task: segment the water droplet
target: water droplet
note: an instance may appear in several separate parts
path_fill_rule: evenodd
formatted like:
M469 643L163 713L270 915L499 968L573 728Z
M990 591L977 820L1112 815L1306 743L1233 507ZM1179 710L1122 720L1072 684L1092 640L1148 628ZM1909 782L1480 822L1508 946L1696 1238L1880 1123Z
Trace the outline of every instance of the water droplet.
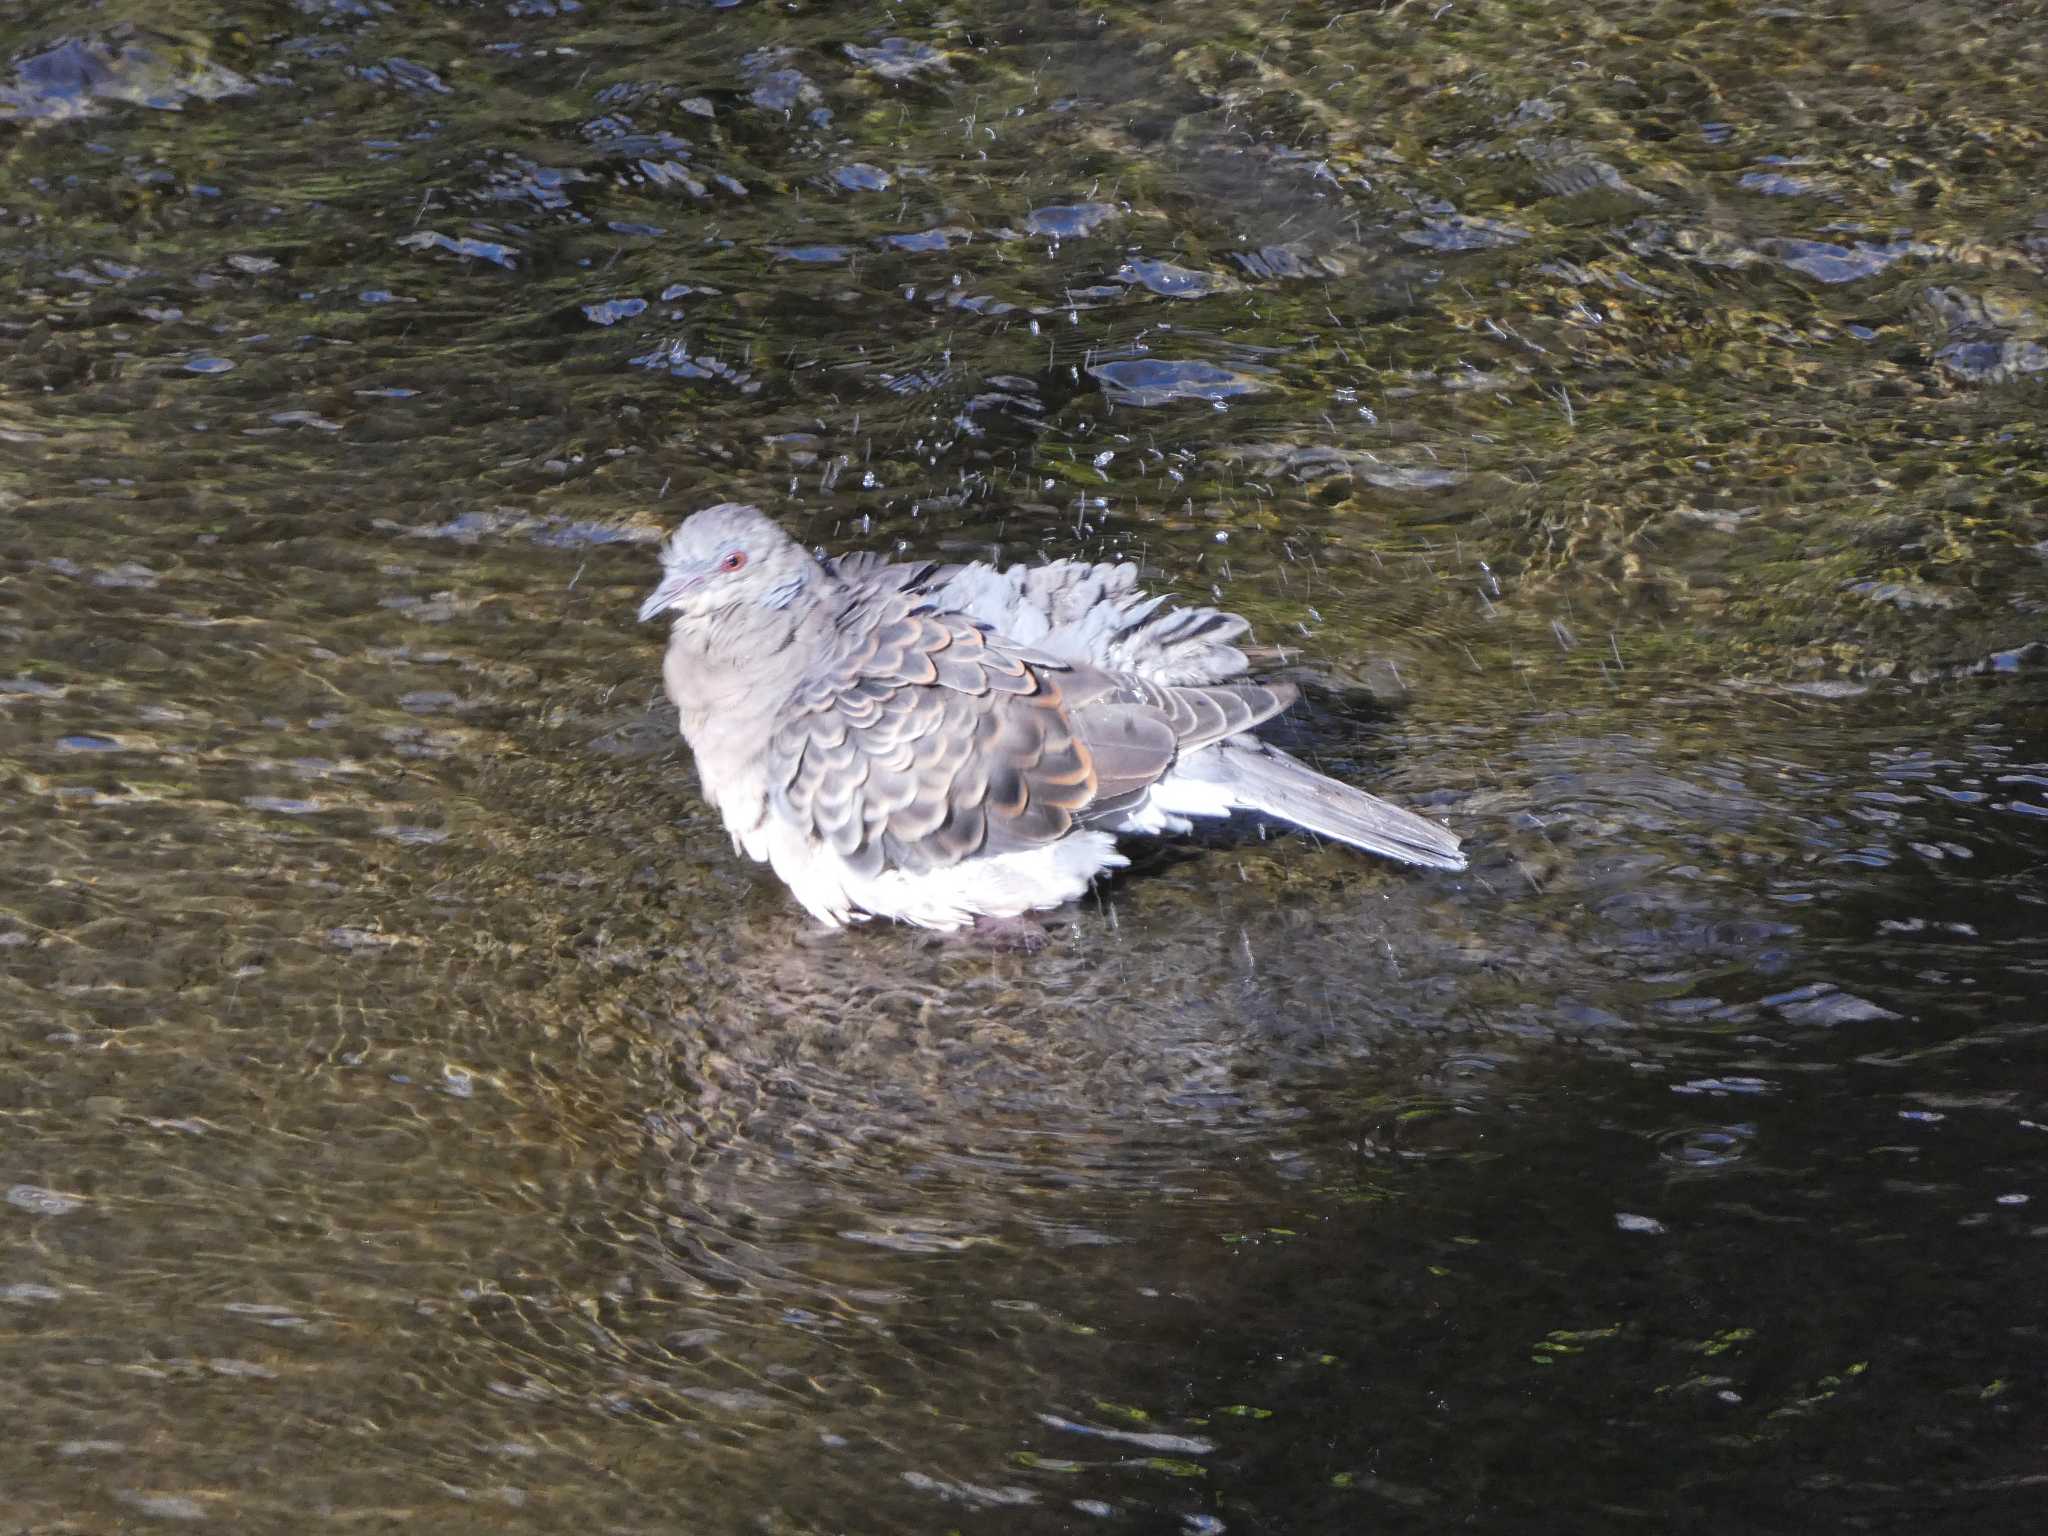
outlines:
M80 1197L33 1185L17 1184L8 1189L6 1203L38 1215L63 1216L78 1210L85 1202Z
M1684 1168L1707 1169L1726 1166L1740 1160L1749 1151L1755 1128L1748 1126L1726 1126L1722 1127L1692 1127L1671 1132L1659 1139L1659 1156L1664 1161Z

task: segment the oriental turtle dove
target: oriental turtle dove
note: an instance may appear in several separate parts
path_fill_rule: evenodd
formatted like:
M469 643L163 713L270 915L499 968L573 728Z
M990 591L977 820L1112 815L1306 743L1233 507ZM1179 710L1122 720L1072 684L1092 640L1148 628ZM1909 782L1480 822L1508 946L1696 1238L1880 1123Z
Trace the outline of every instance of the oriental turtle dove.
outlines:
M877 915L942 930L1056 906L1077 897L1100 872L1125 865L1115 837L1189 830L1189 819L1250 809L1393 859L1455 871L1466 865L1456 838L1437 824L1321 775L1251 733L1295 700L1291 684L1246 679L1242 618L1207 608L1177 608L1137 590L1134 566L1060 560L1036 567L899 563L869 552L819 560L753 507L727 502L691 515L662 547L662 578L639 615L673 617L663 675L706 795L743 853L769 864L810 914L831 927Z

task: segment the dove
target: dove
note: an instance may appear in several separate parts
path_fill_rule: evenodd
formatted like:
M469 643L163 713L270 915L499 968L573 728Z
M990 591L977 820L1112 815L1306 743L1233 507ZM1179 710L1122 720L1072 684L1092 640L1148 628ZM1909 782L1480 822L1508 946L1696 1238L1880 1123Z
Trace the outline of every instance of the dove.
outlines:
M1016 918L1078 898L1098 875L1127 865L1118 837L1188 832L1194 820L1250 810L1391 859L1449 871L1466 867L1458 838L1436 823L1324 776L1252 734L1297 698L1292 684L1247 678L1243 617L1141 592L1134 564L1057 560L1038 566L901 562L872 552L817 557L750 504L721 503L689 515L660 549L661 578L638 614L672 620L662 676L707 801L717 811L738 852L769 865L807 913L832 928L878 916L941 931Z

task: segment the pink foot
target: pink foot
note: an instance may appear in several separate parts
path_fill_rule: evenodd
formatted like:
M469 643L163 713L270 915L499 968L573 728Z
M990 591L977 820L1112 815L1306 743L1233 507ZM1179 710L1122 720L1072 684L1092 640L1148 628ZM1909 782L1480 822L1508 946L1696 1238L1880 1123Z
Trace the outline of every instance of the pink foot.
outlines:
M962 935L999 950L1037 954L1049 945L1051 937L1044 925L1030 916L1019 915L1004 917L979 916L970 929L961 930Z

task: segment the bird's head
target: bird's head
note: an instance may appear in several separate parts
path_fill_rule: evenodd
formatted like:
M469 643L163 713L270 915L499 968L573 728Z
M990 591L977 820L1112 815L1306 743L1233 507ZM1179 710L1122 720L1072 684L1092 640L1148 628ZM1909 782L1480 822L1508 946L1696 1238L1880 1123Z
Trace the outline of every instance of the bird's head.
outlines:
M818 562L757 508L741 503L721 503L688 516L661 548L662 578L638 611L642 622L670 612L683 621L746 606L782 611L794 606L825 574Z

